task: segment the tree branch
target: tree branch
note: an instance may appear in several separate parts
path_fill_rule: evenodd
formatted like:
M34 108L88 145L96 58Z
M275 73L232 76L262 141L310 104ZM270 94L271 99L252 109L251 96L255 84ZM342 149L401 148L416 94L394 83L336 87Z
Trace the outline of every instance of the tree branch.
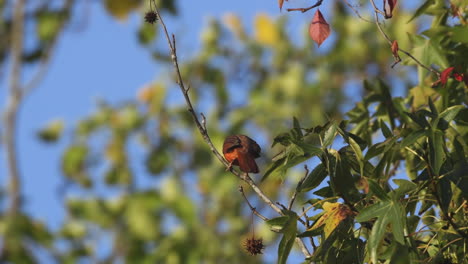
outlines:
M321 5L322 4L323 0L318 0L315 4L309 7L305 8L288 8L287 10L288 12L295 11L299 11L303 13L304 13L312 9Z
M61 21L57 33L51 41L49 42L44 51L44 55L41 58L39 67L33 76L24 86L25 87L22 89L24 97L25 96L30 93L42 80L49 66L50 61L52 57L52 52L57 44L59 37L59 33L64 29L66 20L65 19ZM73 0L67 0L64 5L63 10L70 10L72 6Z
M19 211L21 204L21 183L19 167L17 157L16 140L17 118L19 108L22 97L21 82L21 76L22 56L24 40L24 19L25 0L17 0L13 10L11 37L10 51L11 63L11 69L9 83L9 91L5 113L4 125L5 129L4 135L4 139L6 150L6 159L8 171L9 182L8 191L11 202L8 211L9 215L14 215Z
M176 40L174 35L169 35L167 28L156 4L154 0L151 0L157 17L163 28L163 31L166 37L170 51L175 73L176 73L177 83L183 95L188 108L199 131L205 142L209 147L212 152L220 162L224 164L224 166L229 167L229 163L224 158L215 147L210 138L206 129L206 122L205 118L202 124L192 104L188 93L189 89L186 89L180 71L178 62L176 46ZM258 196L261 199L280 215L284 215L281 209L270 200L249 176L247 173L240 173L230 168L230 172L248 184ZM310 258L310 253L300 238L296 238L296 242L305 256Z

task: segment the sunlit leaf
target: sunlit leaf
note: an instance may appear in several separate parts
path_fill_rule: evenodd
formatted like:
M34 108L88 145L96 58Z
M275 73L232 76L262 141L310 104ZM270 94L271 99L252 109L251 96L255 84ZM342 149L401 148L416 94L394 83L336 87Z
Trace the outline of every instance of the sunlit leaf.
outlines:
M255 33L256 39L259 43L271 46L276 45L280 38L280 34L277 27L274 22L268 15L264 14L258 14L255 19Z

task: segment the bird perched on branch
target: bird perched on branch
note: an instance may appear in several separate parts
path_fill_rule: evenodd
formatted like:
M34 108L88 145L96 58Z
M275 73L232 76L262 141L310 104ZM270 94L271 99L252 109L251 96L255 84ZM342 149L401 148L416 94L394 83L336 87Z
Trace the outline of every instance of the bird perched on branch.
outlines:
M258 173L259 171L258 167L255 161L256 158L260 157L261 148L256 142L247 136L243 135L229 135L225 140L223 146L223 152L224 156L229 163L229 170L233 164L239 166L241 171L248 173Z

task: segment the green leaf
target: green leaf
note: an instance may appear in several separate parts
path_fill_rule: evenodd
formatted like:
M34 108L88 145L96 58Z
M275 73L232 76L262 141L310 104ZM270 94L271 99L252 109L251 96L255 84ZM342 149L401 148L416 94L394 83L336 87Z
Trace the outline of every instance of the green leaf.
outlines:
M452 197L452 191L450 181L446 176L438 181L437 187L437 191L439 194L441 201L441 209L446 212L448 211Z
M371 179L368 180L369 184L369 187L371 192L375 195L381 200L383 201L387 201L391 199L390 198L386 192L380 187L380 185L373 180Z
M311 190L315 188L327 177L328 173L324 164L321 163L315 167L309 174L301 186L300 191L304 192L307 191Z
M47 11L39 13L37 18L36 29L38 37L43 41L52 41L57 35L65 18L65 14L58 12L53 12Z
M90 187L91 183L87 175L86 171L88 152L88 147L85 145L78 144L74 145L71 145L65 152L62 157L62 170L65 175L70 178L85 186L86 187Z
M443 132L439 130L435 130L430 137L431 150L430 154L431 160L431 165L433 170L436 175L439 175L439 172L442 165L443 164L445 155L444 150L444 146L445 144L443 136Z
M383 120L380 120L380 127L382 131L382 133L386 139L387 138L392 137L393 135L392 131L388 127Z
M273 174L277 172L279 177L283 177L289 168L293 167L311 158L312 157L323 153L322 149L314 146L314 145L303 142L298 142L298 144L293 143L289 145L281 152L273 158L273 162L267 169L264 175L260 181L263 181Z
M448 68L449 64L446 58L445 53L443 49L437 41L433 39L427 39L419 35L410 34L408 33L410 40L414 46L412 50L413 56L420 60L422 64L429 65L434 64L438 65L442 68Z
M328 169L330 174L330 178L332 183L333 191L340 194L343 198L350 202L356 202L361 199L361 195L357 189L355 184L356 180L353 176L351 172L350 160L349 156L353 154L350 152L346 152L341 150L333 155L329 155L328 159L330 164Z
M379 202L377 203L369 206L361 210L357 216L355 217L356 222L365 222L373 218L379 217L380 216L384 214L384 212L388 210L387 206L383 206L384 202Z
M294 134L296 139L302 139L303 135L301 127L299 121L296 117L293 117L293 128Z
M427 121L424 116L418 115L416 113L412 113L406 112L405 113L408 117L422 128L425 128L430 126L428 122Z
M431 98L432 97L428 97L428 104L433 115L434 114L436 117L438 114L438 113L437 109L434 104Z
M415 131L414 131L405 137L403 139L400 144L400 146L402 149L413 144L414 143L421 137L426 134L426 130L422 129L419 130Z
M281 216L279 217L278 217L270 219L267 221L266 222L271 228L279 231L283 229L288 221L290 217L288 216Z
M142 23L138 31L138 38L139 42L143 45L147 45L152 43L155 39L158 27L155 26L149 23Z
M324 136L323 144L322 142L322 147L325 148L332 144L336 136L337 132L337 125L334 123L333 122L325 133Z
M287 146L291 144L292 140L290 133L288 133L284 132L276 136L274 139L271 147L273 147L278 143L284 146Z
M298 216L294 213L292 212L288 212L288 219L282 231L283 235L284 234L279 244L278 251L278 264L285 264L289 255L295 240L297 231L297 220Z
M352 138L349 138L349 143L351 147L356 155L356 158L359 164L360 168L360 172L361 176L371 176L369 175L363 175L364 173L364 160L361 148L360 147Z
M132 179L132 174L129 168L124 164L117 164L112 166L111 166L107 172L105 174L105 180L107 184L112 185L125 185L130 183Z
M422 4L415 12L413 16L412 16L408 22L408 23L410 22L414 19L422 15L431 5L435 4L435 1L433 0L428 0Z
M331 188L329 187L331 186L326 186L318 190L313 193L314 194L321 197L328 198L334 196L334 195Z
M464 26L454 26L452 27L448 27L447 30L450 33L452 41L456 42L467 43L468 43L468 27Z
M372 263L379 263L378 260L377 256L379 249L380 243L384 236L389 222L388 213L389 212L385 210L379 218L375 222L368 240L368 244L367 246L370 253L370 258Z
M48 143L57 141L60 137L63 131L64 125L64 124L63 120L55 120L47 124L47 126L38 132L38 135L41 140Z
M400 187L391 192L393 198L396 200L403 197L407 194L414 190L418 187L418 185L410 181L402 179L395 179L392 181Z
M368 242L368 249L370 253L371 259L374 263L378 263L377 258L378 249L381 241L386 233L388 224L391 224L392 233L396 241L401 244L404 244L404 222L405 217L403 209L398 201L386 200L370 206L361 211L356 218L356 222L364 222L376 217L379 219L374 223Z
M155 148L151 151L147 157L145 162L146 168L151 175L157 175L162 172L166 169L168 168L168 166L172 160L172 158L168 151L167 147L163 146L160 147L156 148Z
M466 107L462 105L455 105L457 106L453 106L446 109L439 115L439 117L449 123L454 120L454 119L461 110L466 109Z

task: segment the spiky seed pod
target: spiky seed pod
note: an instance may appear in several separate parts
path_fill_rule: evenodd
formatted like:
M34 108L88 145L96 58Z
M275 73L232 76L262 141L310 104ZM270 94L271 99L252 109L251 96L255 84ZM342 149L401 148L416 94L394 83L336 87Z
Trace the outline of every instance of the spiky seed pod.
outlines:
M244 243L244 247L248 253L249 252L252 255L263 254L263 249L265 248L263 244L263 239L261 238L257 239L254 237L250 238L247 238L245 242Z
M152 24L156 22L158 20L157 15L154 11L150 11L146 13L144 18L145 20L145 22Z

